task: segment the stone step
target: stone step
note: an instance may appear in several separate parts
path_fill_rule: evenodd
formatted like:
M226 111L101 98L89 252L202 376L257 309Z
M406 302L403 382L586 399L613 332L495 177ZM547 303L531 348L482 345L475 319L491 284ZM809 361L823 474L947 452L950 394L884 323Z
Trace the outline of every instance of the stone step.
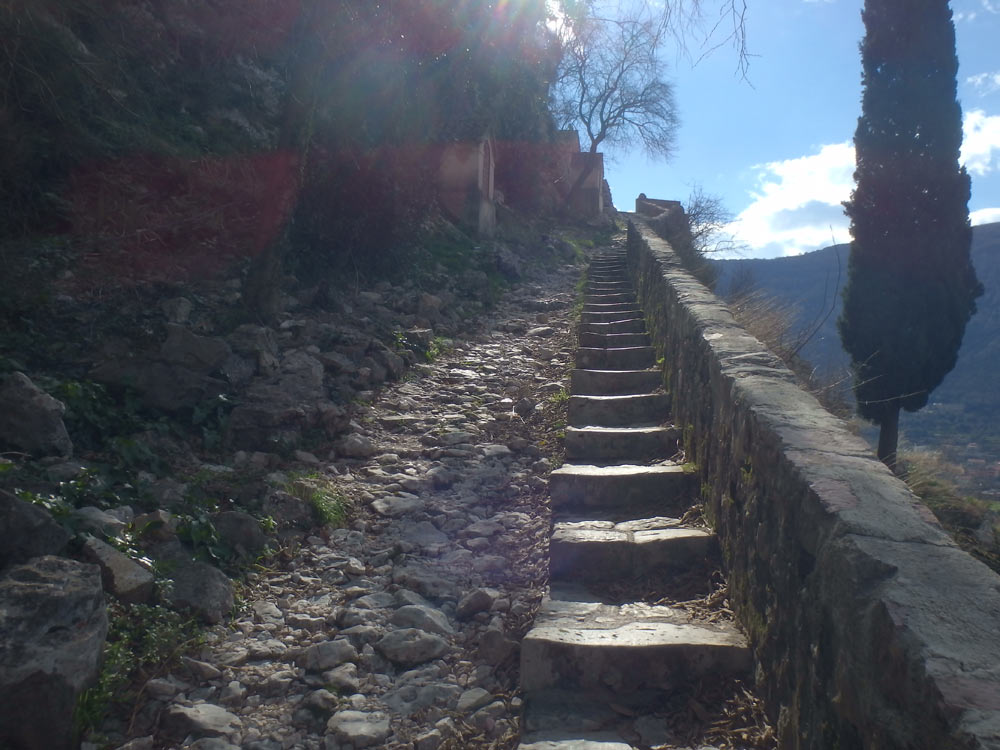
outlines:
M597 333L585 331L581 331L579 335L579 346L586 348L626 348L644 346L649 346L651 342L648 333Z
M642 462L668 458L676 453L679 433L675 427L650 426L646 427L568 427L565 432L565 448L567 460L577 462L605 463Z
M600 297L605 296L625 295L628 298L619 301L635 300L634 290L631 285L624 283L610 288L610 282L604 282L597 285L590 283L586 284L583 290L585 298L596 296ZM616 300L608 300L609 302Z
M633 746L621 740L617 734L610 732L582 733L577 737L567 737L565 733L557 732L529 734L523 736L517 750L633 750Z
M611 289L592 288L588 286L583 289L584 300L585 304L589 303L606 304L617 302L622 302L636 304L636 298L633 291L626 289L619 290Z
M580 332L597 333L607 334L612 333L646 333L645 319L638 317L610 323L584 323L579 326Z
M584 297L585 304L631 303L635 304L636 299L634 293L630 291L626 292L585 292Z
M651 691L646 700L636 701L634 694L626 712L615 698L601 700L580 691L546 690L534 692L527 697L523 712L521 740L517 750L633 750L637 747L678 748L685 750L718 750L717 746L699 742L695 745L675 744L679 739L669 728L670 711L671 695L662 691Z
M579 691L556 689L534 691L525 705L522 721L522 742L561 741L574 738L608 742L621 739L613 730L616 723L621 720L622 714L617 712L606 702Z
M595 284L606 283L615 283L631 285L631 280L623 270L612 271L593 272L587 275L587 283Z
M615 321L620 320L624 314L624 319L642 319L643 315L639 307L633 303L612 303L608 304L585 304L582 309L583 316L591 315L597 313L613 313L617 315ZM584 318L581 322L586 323L589 322Z
M578 347L576 354L576 368L581 369L622 370L650 369L655 363L656 358L654 349L650 346L640 346L614 349Z
M619 310L584 309L581 313L580 319L581 323L606 323L617 322L624 320L633 319L641 314L639 310L634 306L623 306L623 309Z
M651 393L649 394L615 395L574 395L569 398L567 416L568 424L577 427L591 425L595 426L616 427L647 423L661 423L667 420L669 413L669 401L665 393Z
M596 369L573 369L570 374L570 389L572 393L583 395L621 395L645 393L654 391L663 386L663 374L657 369L614 370Z
M697 475L676 464L646 466L629 464L610 466L600 466L585 464L567 464L553 471L549 478L549 490L553 513L602 509L652 506L660 513L682 512L695 498L698 490Z
M619 522L600 520L563 521L555 523L550 544L550 581L604 582L619 580L625 581L656 571L666 573L704 562L717 553L717 541L715 535L703 529L684 526L678 519L663 516Z
M597 279L590 277L587 282L587 287L597 290L618 291L633 291L632 285L630 281L624 278L617 279L609 278L603 278Z
M685 611L677 608L642 604L608 605L595 602L565 601L550 598L543 600L532 628L521 642L521 686L525 693L555 688L612 692L617 702L628 705L630 695L652 690L668 690L710 674L746 674L751 666L751 654L744 637L731 623L696 621Z
M632 750L633 746L623 740L616 728L624 722L626 730L632 721L610 706L608 701L601 701L578 691L553 689L533 692L525 702L521 727L521 743L517 750Z

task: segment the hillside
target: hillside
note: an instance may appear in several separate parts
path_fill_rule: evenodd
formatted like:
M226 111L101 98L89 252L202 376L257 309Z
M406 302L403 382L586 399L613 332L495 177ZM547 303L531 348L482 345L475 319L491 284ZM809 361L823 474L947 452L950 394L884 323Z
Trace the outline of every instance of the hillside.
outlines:
M929 405L920 412L901 414L901 431L906 444L938 449L968 465L967 472L976 475L975 485L997 489L1000 482L989 465L1000 461L1000 431L996 427L1000 412L1000 391L995 387L997 370L1000 365L1000 222L974 227L972 258L985 292L978 302L978 311L968 325L956 367L932 395ZM800 331L819 330L803 347L801 354L827 376L836 379L846 377L850 360L841 347L836 325L841 306L840 289L846 281L848 245L840 244L799 256L765 260L751 259L720 261L721 274L717 289L722 296L727 295L735 283L748 278L762 291L793 307L797 326Z

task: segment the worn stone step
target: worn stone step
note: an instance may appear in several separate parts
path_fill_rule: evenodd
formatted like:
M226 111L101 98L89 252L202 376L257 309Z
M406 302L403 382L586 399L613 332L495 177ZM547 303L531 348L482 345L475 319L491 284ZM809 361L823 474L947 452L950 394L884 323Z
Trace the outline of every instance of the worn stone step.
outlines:
M632 750L637 747L683 747L687 750L695 750L694 746L690 747L671 744L661 744L663 740L674 740L667 728L671 695L664 691L649 691L647 699L639 701L632 695L627 712L614 697L601 699L590 693L554 689L534 692L526 696L521 726L522 732L520 750ZM698 743L697 750L715 750L714 746Z
M704 562L717 553L716 537L708 531L683 525L679 519L662 516L618 522L597 520L560 521L554 525L550 546L550 581L606 582L619 579L625 581L653 572L665 573Z
M639 307L633 303L611 303L609 304L585 304L582 309L581 323L596 322L616 322L623 319L642 319L643 315ZM612 313L616 316L610 321L588 321L586 316L595 314L596 313Z
M636 300L634 292L629 291L627 292L585 292L584 297L585 304L633 303L634 305Z
M615 349L579 347L576 353L576 367L580 369L627 370L648 369L655 364L655 352L652 346L641 346Z
M632 750L633 746L623 740L616 728L623 723L623 715L612 708L608 701L602 701L579 691L552 689L532 692L526 699L522 716L520 750ZM630 720L625 718L626 729ZM655 711L655 703L649 708Z
M586 277L586 283L601 283L605 282L631 284L631 279L625 269L613 269L609 268L601 271L590 271Z
M625 282L589 282L582 288L583 296L611 294L629 294L634 296L634 288L629 284Z
M668 458L676 453L679 434L675 427L650 426L646 427L568 427L565 432L565 448L567 460L596 463L642 462Z
M669 402L665 393L650 393L648 394L614 395L572 395L568 403L567 420L569 425L580 427L589 425L609 427L617 427L648 423L662 423L669 417Z
M597 283L604 282L625 283L630 284L631 280L628 276L624 269L610 270L588 272L587 279L587 283Z
M626 348L651 345L650 339L647 333L595 333L582 330L579 335L579 346L586 348Z
M555 689L534 692L526 696L521 726L522 732L518 750L634 750L638 747L677 748L684 750L718 750L717 746L699 742L695 745L675 744L678 739L668 728L670 721L669 704L676 702L668 691L650 691L646 700L637 701L633 693L627 711L612 695L610 699L601 700L588 693Z
M655 507L658 513L682 512L695 498L697 490L697 476L680 465L672 464L646 466L631 464L608 466L584 464L566 464L552 472L549 478L549 491L553 512L560 513L610 508Z
M613 333L646 333L645 319L639 317L608 323L584 323L579 326L580 332L608 334Z
M612 691L620 702L627 704L630 694L651 690L667 690L710 674L745 674L751 667L751 654L744 637L731 623L695 621L686 611L676 608L635 603L615 606L593 602L565 601L549 598L543 601L532 628L521 642L521 686L525 693L553 688Z
M633 750L633 746L621 740L615 732L605 732L583 733L577 737L567 737L565 733L559 732L540 733L524 735L518 746L518 750Z
M656 369L615 370L595 369L573 369L570 374L570 389L572 393L583 395L621 395L645 393L654 391L663 386L663 373Z
M623 715L612 708L608 701L601 701L580 692L555 689L535 692L526 697L521 726L521 743L518 750L632 750L633 746L622 739L620 731L615 730L620 726L627 730L629 721L623 722Z
M597 279L590 277L587 282L587 288L596 290L619 291L634 291L631 282L625 278L597 278Z

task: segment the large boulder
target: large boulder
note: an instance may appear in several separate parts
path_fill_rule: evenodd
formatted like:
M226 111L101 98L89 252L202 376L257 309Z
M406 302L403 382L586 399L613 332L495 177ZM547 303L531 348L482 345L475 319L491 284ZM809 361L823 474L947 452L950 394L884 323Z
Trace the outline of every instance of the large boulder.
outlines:
M165 593L165 598L173 608L189 610L209 624L218 624L229 614L235 604L232 583L220 570L206 563L198 561L182 562L178 561L175 568L168 574L172 582Z
M241 396L241 403L230 413L226 438L232 448L246 450L260 450L270 452L293 448L299 443L304 432L316 428L321 428L331 436L344 429L348 420L343 410L330 402L324 383L324 368L319 359L303 352L293 352L281 362L282 371L276 382L267 382L260 378L256 379Z
M64 549L70 538L70 533L57 523L45 509L24 501L5 491L0 490L0 538L3 542L0 546L0 571L9 565L25 563L31 558L46 555L57 555Z
M106 384L133 388L139 393L144 403L151 407L171 412L193 407L206 400L223 394L229 389L226 381L179 364L136 358L123 360L109 360L99 364L89 372L89 376L96 381Z
M58 557L44 556L10 569L0 582L0 747L16 750L69 750L74 744L73 713L79 694L96 679L108 626L100 573L97 567Z
M200 703L192 706L171 705L164 712L161 718L161 727L166 735L179 740L188 736L203 737L224 737L237 733L242 726L242 719L219 706L207 703Z
M100 568L103 584L106 591L123 601L131 603L146 603L151 600L154 592L154 577L153 573L110 545L88 534L84 538L81 549L82 555Z
M239 511L223 511L213 515L212 520L220 540L243 558L252 557L262 552L269 542L268 538L261 528L260 522L250 514Z
M68 456L72 454L73 445L62 418L65 411L65 405L39 388L22 372L14 372L0 379L0 443L41 456Z
M216 337L206 337L195 334L184 326L173 324L167 324L168 337L160 348L160 358L166 362L184 367L191 370L207 374L220 370L233 352L226 340Z
M191 408L208 399L228 392L228 383L220 377L233 352L222 338L200 336L179 325L167 324L168 335L158 351L135 352L126 340L108 341L102 349L101 360L89 373L90 378L102 383L135 389L146 405L169 412Z

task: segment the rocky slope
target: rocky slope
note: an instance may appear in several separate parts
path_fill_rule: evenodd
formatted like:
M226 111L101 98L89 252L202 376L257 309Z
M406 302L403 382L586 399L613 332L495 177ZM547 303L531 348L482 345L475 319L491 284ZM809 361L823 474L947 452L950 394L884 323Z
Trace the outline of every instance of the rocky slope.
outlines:
M90 718L88 738L97 747L229 747L257 748L403 746L420 736L420 748L503 745L517 735L515 640L528 622L544 585L543 542L548 526L543 477L558 458L557 420L566 396L561 380L570 361L569 327L579 270L570 244L557 240L494 250L453 278L439 266L440 285L432 294L414 280L348 291L299 287L275 328L241 323L224 313L239 300L239 283L130 291L107 306L63 293L24 330L4 338L5 380L6 413L18 416L4 425L3 506L0 523L9 538L29 527L41 544L10 548L3 561L3 595L38 577L47 560L66 560L82 580L91 641L122 644L127 609L163 619L170 610L189 612L215 627L182 665L172 645L156 663L128 664L137 682L119 681L110 719ZM44 703L1 727L15 748L60 723L64 729L43 741L62 747L73 732ZM522 282L491 311L491 267ZM70 698L95 678L97 659L91 643L88 679L67 686ZM6 646L0 660L16 662L25 652ZM110 684L107 658L93 695ZM103 616L101 588L111 607L111 625ZM8 617L0 625L8 635L19 623ZM14 699L19 686L4 684L0 691ZM35 715L40 734L23 733Z

